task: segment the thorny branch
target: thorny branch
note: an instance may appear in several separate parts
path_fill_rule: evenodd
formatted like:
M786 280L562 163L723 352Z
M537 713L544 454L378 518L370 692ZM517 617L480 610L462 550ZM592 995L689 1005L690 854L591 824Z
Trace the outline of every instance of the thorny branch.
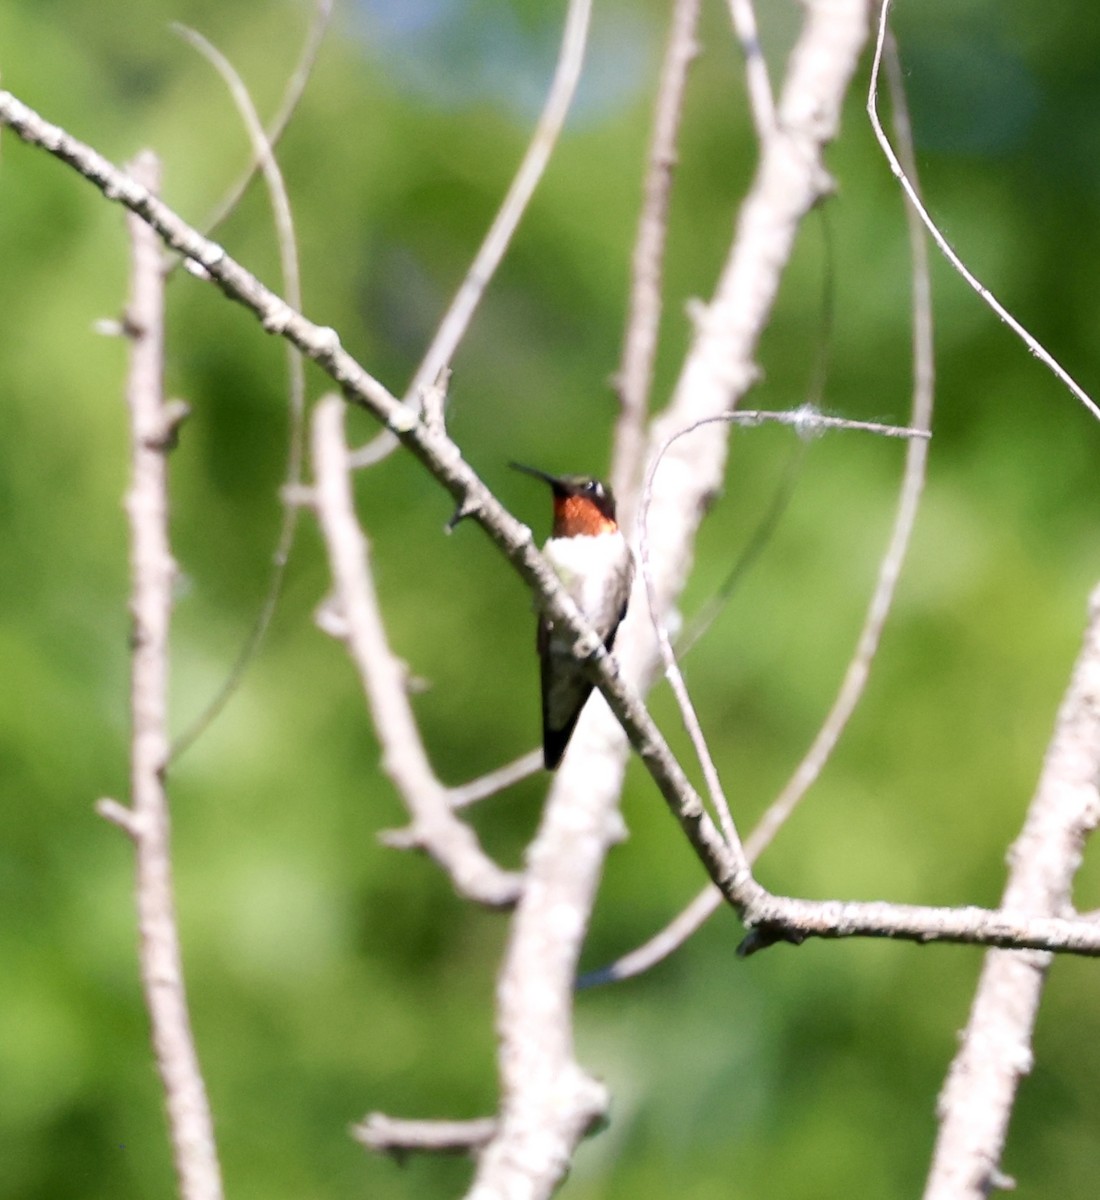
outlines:
M167 452L182 414L163 401L164 296L157 235L146 223L132 215L128 222L133 249L132 291L124 325L133 345L127 395L131 423L132 479L126 505L131 527L131 548L133 644L131 698L132 719L131 808L101 800L98 811L130 833L135 845L140 971L150 1021L155 1059L164 1091L175 1167L182 1200L220 1200L222 1192L211 1114L190 1026L174 902L170 850L170 818L164 780L169 748L167 731L168 639L175 567L168 542ZM159 183L159 165L148 153L135 160L133 176L152 195Z
M473 831L455 816L447 790L432 772L409 701L405 668L394 655L387 640L370 569L369 545L355 517L349 474L349 456L343 433L344 405L332 394L318 402L312 421L312 450L315 484L312 496L327 547L336 596L321 616L324 627L344 640L359 673L383 753L382 763L413 816L412 828L389 842L424 849L447 871L461 895L495 908L510 905L518 898L522 878L497 866L482 850Z
M47 122L7 92L0 89L0 123L9 125L23 140L46 149L149 224L170 247L194 260L229 297L256 313L265 329L288 338L340 384L347 399L369 410L390 429L484 531L536 594L548 615L577 638L576 650L713 880L750 926L765 925L771 938L885 936L924 942L935 940L1065 951L1091 956L1100 953L1100 925L1081 919L1008 917L1001 912L976 909L950 910L879 904L801 901L771 896L753 880L739 847L725 844L663 738L619 670L580 617L551 568L533 546L531 532L504 509L462 458L458 447L440 431L428 429L342 348L334 331L317 326L277 297L219 246L198 234L148 189L87 146ZM831 26L824 31L829 44L837 31Z
M336 331L319 327L277 297L220 246L199 234L148 190L84 144L49 123L6 91L0 91L0 123L9 125L24 141L43 148L73 167L111 199L124 205L155 229L168 246L194 261L227 296L253 311L266 331L285 337L305 353L340 386L347 400L368 410L388 428L454 498L457 512L479 524L541 601L544 609L559 627L576 636L576 653L584 662L711 874L729 882L739 871L670 750L633 690L626 685L597 636L586 625L554 572L534 546L531 531L508 513L464 460L458 447L441 430L426 425L342 348Z

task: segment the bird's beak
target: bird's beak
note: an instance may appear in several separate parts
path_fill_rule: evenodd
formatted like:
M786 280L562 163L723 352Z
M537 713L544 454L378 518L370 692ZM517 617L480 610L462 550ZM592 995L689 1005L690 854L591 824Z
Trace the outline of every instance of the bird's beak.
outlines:
M540 470L511 460L508 465L512 468L516 470L542 480L552 487L559 488L563 486L562 481L558 478Z

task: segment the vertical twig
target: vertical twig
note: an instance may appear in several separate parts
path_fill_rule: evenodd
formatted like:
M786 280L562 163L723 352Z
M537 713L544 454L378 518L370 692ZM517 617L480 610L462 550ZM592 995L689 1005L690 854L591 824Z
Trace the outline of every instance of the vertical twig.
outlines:
M660 77L654 123L643 187L643 203L632 258L630 297L622 358L616 381L620 404L610 476L612 486L621 503L620 517L628 524L645 451L645 429L662 313L662 281L670 199L677 144L689 66L698 52L696 39L700 5L699 0L676 0Z
M126 828L136 846L136 898L140 944L140 971L151 1024L155 1059L164 1089L176 1172L182 1200L220 1200L222 1189L210 1111L190 1025L174 906L170 852L170 822L164 779L169 749L167 730L168 638L175 567L168 541L167 452L180 416L163 399L163 287L157 234L139 218L128 213L127 221L133 248L133 281L126 325L133 344L127 394L132 434L132 481L126 505L131 527L132 617L133 623L131 809L101 803L101 812ZM133 175L154 193L158 188L159 166L152 154L143 154L133 165Z
M745 61L747 90L756 133L762 144L771 135L775 124L775 106L766 63L759 39L755 13L752 0L728 0L732 24L741 46Z
M573 1056L572 1009L577 960L608 849L622 828L618 805L625 757L621 733L599 706L582 720L546 802L542 821L529 851L525 890L517 907L498 984L499 1057L503 1096L499 1129L481 1157L470 1200L538 1200L551 1194L567 1168L578 1138L605 1102L603 1087L583 1073ZM801 220L827 186L820 159L823 145L835 134L841 104L866 35L867 14L864 0L810 0L799 41L792 55L776 134L768 140L713 301L703 315L669 409L650 432L650 446L659 447L676 429L734 406L755 377L752 359ZM651 532L659 607L662 616L683 587L706 498L720 486L727 434L708 430L694 436L691 449L662 471L661 495L655 496ZM639 580L635 586L634 616L628 615L616 651L626 680L648 680L657 662ZM704 826L697 799L679 813L683 827ZM706 821L708 840L716 832Z

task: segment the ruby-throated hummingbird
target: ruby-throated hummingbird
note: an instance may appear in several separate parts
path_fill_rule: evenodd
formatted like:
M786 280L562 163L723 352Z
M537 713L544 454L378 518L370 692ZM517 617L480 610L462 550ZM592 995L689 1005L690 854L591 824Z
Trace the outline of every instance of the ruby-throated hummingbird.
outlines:
M592 477L575 475L557 477L513 461L512 467L547 482L553 494L553 529L542 550L577 607L610 651L627 606L634 575L634 559L617 523L614 498L610 489ZM552 621L540 615L536 640L541 666L544 763L551 771L558 766L583 708L594 687L573 654L574 639L570 634L556 632Z

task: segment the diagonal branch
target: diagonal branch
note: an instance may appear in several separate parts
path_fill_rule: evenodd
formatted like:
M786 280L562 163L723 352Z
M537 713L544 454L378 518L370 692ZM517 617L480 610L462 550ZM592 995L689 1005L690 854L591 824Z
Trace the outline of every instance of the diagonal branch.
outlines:
M149 190L91 148L47 121L6 91L0 90L0 124L7 124L24 141L44 149L74 168L113 201L121 203L150 225L169 247L191 259L227 296L253 311L266 331L287 338L339 384L346 398L377 417L455 499L457 515L476 521L539 599L542 608L558 627L576 637L575 652L583 661L712 877L726 884L747 877L747 866L731 856L675 758L634 690L624 681L598 636L586 625L553 569L536 549L530 529L515 519L496 499L464 459L457 445L433 422L424 422L345 351L335 330L316 325L269 290L220 246L199 234Z
M921 942L940 940L1009 947L1057 950L1092 956L1100 954L1100 924L1082 919L1008 917L1001 911L937 909L879 903L817 902L772 896L755 881L737 845L727 845L627 678L628 665L621 671L580 615L553 570L534 546L531 531L505 510L462 457L457 445L437 426L424 423L341 348L336 332L320 327L292 309L217 245L193 230L146 187L119 170L92 149L46 121L7 92L0 89L0 122L11 126L23 140L43 148L74 167L113 200L120 202L155 229L168 245L195 261L228 296L256 313L265 329L291 340L343 388L346 397L378 417L456 500L458 513L475 521L537 596L541 607L559 628L575 637L574 651L633 746L711 878L748 925L762 928L749 950L776 940L798 940L805 937L885 936ZM836 52L838 0L819 0L810 15L825 49ZM603 815L605 836L614 823L613 811L602 807L610 776L605 772L587 778L593 811ZM555 788L574 785L566 760ZM717 363L688 369L703 372L711 386L722 382L708 373ZM677 568L686 566L686 547L677 548ZM589 720L588 742L598 730L597 722ZM542 850L536 841L531 858Z

